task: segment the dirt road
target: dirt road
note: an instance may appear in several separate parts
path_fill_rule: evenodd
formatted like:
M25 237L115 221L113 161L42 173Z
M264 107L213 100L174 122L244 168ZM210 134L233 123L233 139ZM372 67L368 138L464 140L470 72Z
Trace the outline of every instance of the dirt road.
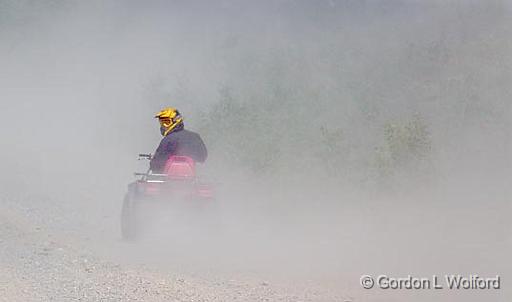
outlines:
M297 287L289 289L290 284L276 285L250 274L203 271L185 270L186 264L172 263L165 267L158 268L156 263L143 258L144 245L138 246L115 240L109 245L82 234L56 230L50 221L51 217L34 217L43 213L34 208L23 208L22 204L16 204L5 201L1 204L0 217L0 301L7 301L348 301L347 299L313 287L309 288ZM155 258L155 253L148 255ZM116 258L124 253L124 257Z
M434 199L373 202L353 199L340 208L340 201L332 208L313 208L292 198L294 211L285 203L280 205L248 203L231 208L237 215L230 216L221 236L192 235L188 241L170 242L164 237L168 232L164 229L159 236L134 243L122 242L119 231L119 217L120 203L88 200L85 193L80 200L48 199L21 194L8 199L2 199L0 205L0 301L327 301L483 301L508 301L510 294L507 278L511 263L506 260L510 250L510 235L500 226L507 225L509 204L505 195L492 196L488 191L481 196L474 195L463 201ZM473 291L427 291L362 289L358 278L363 274L385 274L398 277L412 275L420 277L457 273L487 276L502 275L501 290ZM390 210L386 202L400 203L400 211ZM477 202L487 198L487 203Z

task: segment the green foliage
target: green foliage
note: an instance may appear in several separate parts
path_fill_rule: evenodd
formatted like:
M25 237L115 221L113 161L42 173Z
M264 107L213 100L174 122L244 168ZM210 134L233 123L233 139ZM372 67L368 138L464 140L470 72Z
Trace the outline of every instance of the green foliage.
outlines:
M257 173L266 172L275 167L275 162L279 159L280 153L279 147L280 137L279 132L273 131L269 125L276 124L271 121L272 117L268 115L266 111L259 108L257 103L242 103L235 100L230 89L225 87L220 90L219 97L219 101L203 116L200 129L208 142L210 149L221 157L225 163L230 163L239 167L245 167Z
M376 159L375 161L378 172L381 176L387 177L404 172L408 174L422 170L429 158L432 149L430 135L427 126L418 115L413 118L408 120L402 121L389 122L384 125L384 135L385 141L384 145L376 149Z
M320 129L321 139L321 146L318 151L321 158L325 164L326 170L330 176L339 176L344 165L347 158L348 154L347 150L343 144L344 142L344 133L343 129L337 129L331 130L326 128L322 126Z
M384 143L372 153L372 144L367 137L361 137L356 141L357 133L352 127L350 133L340 127L314 126L307 117L308 111L304 112L302 107L289 105L290 96L283 92L278 95L282 105L276 100L260 99L235 95L229 87L224 87L219 90L219 100L202 114L199 130L207 142L211 152L222 165L228 165L246 170L258 175L281 173L306 176L311 175L324 175L334 179L350 179L354 180L368 177L370 171L376 171L377 179L390 179L395 176L414 174L423 170L428 164L432 149L430 135L427 125L421 117L417 116L407 119L385 123L381 133L384 137ZM274 102L275 106L268 106L269 102ZM370 133L366 129L363 134Z

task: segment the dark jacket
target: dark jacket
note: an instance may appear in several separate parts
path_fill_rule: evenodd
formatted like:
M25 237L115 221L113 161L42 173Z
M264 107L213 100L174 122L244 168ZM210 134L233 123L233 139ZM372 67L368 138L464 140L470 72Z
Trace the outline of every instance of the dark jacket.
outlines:
M190 157L197 162L204 162L207 157L207 150L201 138L197 133L183 129L177 129L166 136L162 139L150 163L150 169L155 173L160 173L162 172L169 157L174 155L179 156L186 156Z

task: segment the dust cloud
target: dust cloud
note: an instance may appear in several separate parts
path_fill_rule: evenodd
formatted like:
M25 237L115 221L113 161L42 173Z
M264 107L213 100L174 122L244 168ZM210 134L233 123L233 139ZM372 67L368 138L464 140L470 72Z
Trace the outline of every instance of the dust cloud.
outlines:
M512 294L505 281L510 275L510 203L512 176L512 85L511 4L507 1L90 1L22 1L0 0L0 65L2 197L3 206L18 209L35 222L63 236L77 239L106 258L199 275L253 276L278 282L305 281L355 297L353 301L438 301L508 300ZM194 222L194 218L177 226L155 227L156 238L130 244L120 240L119 219L122 199L134 171L144 172L147 163L135 160L138 153L153 152L161 138L153 114L165 106L177 106L185 117L185 127L200 133L209 148L209 158L201 172L217 186L219 228L205 232L195 230L169 240L170 230ZM503 288L498 291L427 291L417 292L362 290L359 284L361 274L422 277L456 273L503 277Z

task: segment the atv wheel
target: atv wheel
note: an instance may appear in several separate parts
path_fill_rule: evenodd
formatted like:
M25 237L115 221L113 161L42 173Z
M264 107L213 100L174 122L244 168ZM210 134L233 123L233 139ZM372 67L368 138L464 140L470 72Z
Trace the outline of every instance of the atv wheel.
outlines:
M137 224L136 213L134 207L134 202L132 197L130 193L127 193L123 201L121 216L121 227L122 237L124 240L131 241L135 240L137 236Z

